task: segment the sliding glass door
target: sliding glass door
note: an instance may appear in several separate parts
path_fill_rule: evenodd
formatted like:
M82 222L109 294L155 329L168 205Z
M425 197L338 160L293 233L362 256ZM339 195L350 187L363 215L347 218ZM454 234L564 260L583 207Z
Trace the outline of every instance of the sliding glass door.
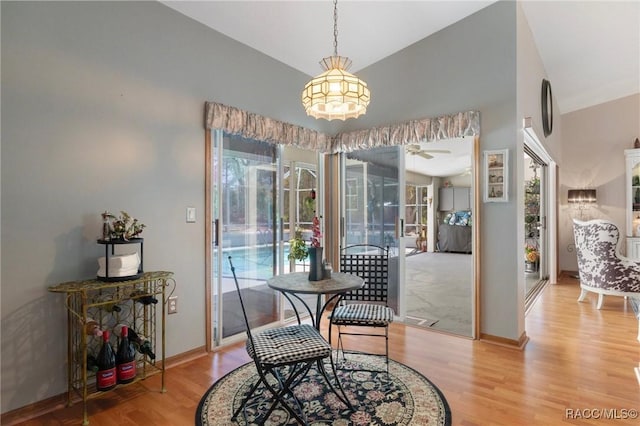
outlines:
M280 250L277 234L277 192L278 150L274 145L224 134L214 130L211 140L211 174L212 250L211 297L213 329L212 337L214 346L219 344L222 340L244 331L242 315L228 259L232 259L241 287L246 288L245 302L252 326L257 327L279 321L280 300L277 294L266 285L266 280L278 272Z
M317 168L315 164L290 159L291 150L286 150L284 154L283 199L282 229L284 272L303 272L309 270L309 258L297 259L288 255L291 251L291 240L297 235L304 240L306 246L308 246L312 233L312 222L317 213L317 205L319 201L318 178ZM288 301L284 303L283 317L285 321L294 320L295 314ZM308 315L301 302L295 298L291 298L301 316ZM309 306L313 306L316 295L302 295ZM315 158L316 154L309 151L307 154Z
M403 173L399 173L403 166L399 154L401 147L394 146L346 153L342 156L342 207L342 247L357 244L372 244L390 248L389 277L389 304L398 314L400 310L400 269L403 265L404 254L399 245L403 210L399 207L404 204L404 192Z
M530 118L524 118L524 138L523 155L524 171L523 175L524 189L524 258L525 308L527 312L547 282L555 283L557 278L557 252L555 235L557 235L557 209L556 205L557 195L557 170L555 162L540 141L535 132Z
M546 222L547 218L547 196L546 192L547 184L547 164L529 148L525 146L524 152L525 174L524 178L525 186L524 190L525 196L524 214L525 222L525 251L524 255L525 267L526 305L530 306L531 302L549 277L548 266L548 242Z

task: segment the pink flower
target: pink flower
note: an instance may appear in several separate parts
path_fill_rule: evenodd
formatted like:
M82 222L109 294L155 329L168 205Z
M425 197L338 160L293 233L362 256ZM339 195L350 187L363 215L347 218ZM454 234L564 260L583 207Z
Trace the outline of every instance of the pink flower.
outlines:
M320 238L322 238L322 236L320 230L320 222L317 216L313 217L312 228L311 246L314 247L319 247L321 246L320 242Z

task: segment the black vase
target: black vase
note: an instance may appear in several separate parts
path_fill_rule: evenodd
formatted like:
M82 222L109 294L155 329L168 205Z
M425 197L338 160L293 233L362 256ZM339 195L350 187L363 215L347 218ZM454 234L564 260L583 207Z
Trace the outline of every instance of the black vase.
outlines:
M323 247L309 247L308 251L309 255L310 264L309 281L318 281L323 279L323 267L322 263Z

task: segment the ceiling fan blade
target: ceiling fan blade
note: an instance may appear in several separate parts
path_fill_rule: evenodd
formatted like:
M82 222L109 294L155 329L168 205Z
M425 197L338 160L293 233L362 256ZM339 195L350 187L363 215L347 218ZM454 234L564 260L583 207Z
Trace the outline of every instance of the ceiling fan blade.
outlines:
M417 156L418 155L426 159L432 159L433 157L433 156L423 151L419 152L417 152Z
M407 145L407 152L414 154L420 152L420 145L416 144L411 144L413 145Z
M451 153L451 151L447 150L436 150L424 149L423 152L438 153Z

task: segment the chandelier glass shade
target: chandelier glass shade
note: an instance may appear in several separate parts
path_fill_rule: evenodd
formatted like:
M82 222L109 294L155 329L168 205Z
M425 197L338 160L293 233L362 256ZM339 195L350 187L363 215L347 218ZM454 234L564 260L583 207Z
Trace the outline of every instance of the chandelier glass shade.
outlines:
M338 55L337 0L334 0L334 14L333 18L334 26L334 55L323 59L320 64L325 71L306 84L302 93L302 102L307 115L328 120L339 119L344 121L349 118L356 118L365 113L370 100L370 92L365 82L347 71L351 65L351 59Z
M357 117L365 113L370 100L370 92L365 82L347 71L351 64L351 59L337 55L324 58L321 64L325 71L307 83L302 93L302 102L307 114L318 119L323 118L329 120L337 119L344 120Z

